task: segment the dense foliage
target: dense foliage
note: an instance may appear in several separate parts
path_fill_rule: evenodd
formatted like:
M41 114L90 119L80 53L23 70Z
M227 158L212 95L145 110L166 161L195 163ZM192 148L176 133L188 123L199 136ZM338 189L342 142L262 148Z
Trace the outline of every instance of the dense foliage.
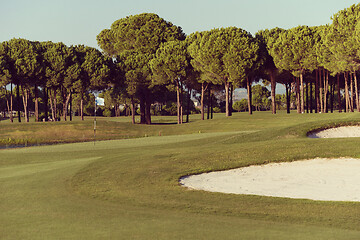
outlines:
M183 121L184 102L188 107L191 99L199 99L201 113L204 120L205 106L223 109L227 116L231 116L233 101L233 93L235 88L246 88L248 93L247 109L251 115L253 109L267 109L270 104L274 115L279 101L276 97L276 84L283 84L286 89L286 104L288 112L295 107L299 113L310 112L327 112L335 109L349 111L360 110L358 83L360 40L360 3L340 11L333 16L331 24L317 27L299 26L288 30L278 28L261 30L254 36L241 28L231 27L193 33L186 37L181 28L161 18L155 14L145 13L116 20L109 29L104 29L97 37L98 43L103 52L86 46L67 46L62 43L42 42L35 42L22 39L13 39L0 43L0 95L2 116L7 116L12 120L16 110L20 122L22 113L27 122L32 111L36 120L58 120L61 116L65 121L68 115L72 116L72 105L78 105L79 115L83 116L84 100L89 99L88 95L94 91L102 91L107 100L104 113L108 116L119 115L121 108L127 114L132 113L134 124L136 112L140 113L140 123L151 124L151 114L162 111L163 105L172 106L176 102L179 124ZM257 98L252 96L253 83L260 81L266 85L270 82L271 90L264 108L260 106ZM189 114L191 108L187 108L185 113Z
M74 96L78 97L80 106L80 115L83 116L83 101L87 94L92 90L101 90L106 89L111 80L115 77L112 71L113 68L111 59L106 57L98 50L93 48L82 46L74 46L68 47L62 43L42 42L34 42L23 39L14 39L0 44L2 64L0 79L4 92L10 119L12 122L13 108L13 86L15 86L16 92L16 102L19 121L21 121L20 108L20 98L22 98L23 111L26 121L29 122L29 100L32 96L36 121L39 121L39 112L40 96L44 115L44 121L50 120L55 121L59 119L59 113L66 120L69 109L69 104ZM48 104L51 108L51 117L48 116ZM4 87L10 86L10 91Z

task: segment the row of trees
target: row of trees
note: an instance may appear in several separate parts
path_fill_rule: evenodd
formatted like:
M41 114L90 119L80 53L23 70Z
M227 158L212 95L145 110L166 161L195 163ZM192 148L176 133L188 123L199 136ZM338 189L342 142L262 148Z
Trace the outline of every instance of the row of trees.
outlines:
M20 104L22 97L23 112L25 116L25 120L29 122L29 100L32 95L34 100L35 119L39 122L39 95L41 95L44 106L45 120L48 120L48 105L50 105L51 111L51 119L55 120L58 119L57 113L61 112L64 120L66 120L68 113L68 107L73 94L79 95L81 117L83 118L83 102L84 98L90 90L102 90L106 88L112 77L116 77L113 66L112 60L104 56L99 50L81 45L68 47L62 43L44 42L35 42L23 39L13 39L0 44L0 85L4 90L8 111L10 115L10 120L13 121L13 96L16 95L16 99L19 121L21 121ZM62 111L57 111L58 99L62 99ZM10 86L10 91L5 89ZM16 90L16 94L13 94L13 90Z
M140 14L115 21L110 29L103 30L97 37L98 43L106 55L112 57L120 67L123 77L115 84L115 88L122 89L133 104L137 98L140 104L141 123L151 124L150 107L155 89L159 86L176 89L177 96L178 123L182 123L183 101L181 97L184 91L190 92L196 88L201 94L201 105L202 119L204 119L204 96L208 88L224 85L226 100L226 115L230 117L232 110L232 103L231 94L235 87L247 86L249 89L256 76L254 72L261 68L262 61L259 41L251 36L251 34L239 28L234 27L214 30L192 34L186 38L181 28L167 22L154 14Z
M310 107L312 112L315 100L315 112L327 112L329 92L336 76L338 105L341 112L341 93L344 93L346 111L352 111L355 107L359 108L357 81L357 73L359 66L358 55L359 47L357 34L360 5L354 5L349 8L341 11L334 15L332 24L325 26L315 27L301 26L287 30L278 28L260 31L253 37L249 32L236 27L232 27L194 33L185 37L180 28L165 21L152 14L143 14L118 20L108 29L103 30L98 37L99 46L110 56L117 58L119 63L124 64L125 72L125 85L134 91L128 91L130 96L140 98L140 105L145 105L145 99L151 99L151 89L157 85L173 86L177 91L179 96L184 89L198 89L202 97L209 86L223 86L226 98L226 115L231 117L232 105L232 92L234 88L243 87L248 90L248 110L252 113L252 96L251 85L261 79L269 81L271 86L271 95L272 111L276 114L276 84L280 83L286 85L287 99L290 103L290 86L294 86L297 103L298 113L305 113L305 89L311 92L309 101L306 105ZM178 98L178 115L181 124L182 100ZM145 111L143 123L151 123ZM333 97L335 91L331 91ZM145 98L142 102L141 97Z
M226 116L232 116L232 93L235 88L246 88L248 93L248 112L252 114L252 84L261 80L270 82L272 111L276 114L276 83L285 84L287 97L288 113L290 109L290 89L293 89L297 100L297 109L299 113L305 112L305 107L310 105L310 113L315 104L315 112L327 112L329 93L333 99L336 91L339 111L341 111L341 95L344 94L346 111L360 110L358 89L357 74L360 68L359 52L360 48L359 29L360 3L334 14L332 24L316 27L301 26L287 30L278 28L260 31L254 36L241 28L231 27L199 32L186 36L180 28L154 14L146 13L128 17L115 21L109 29L104 29L97 37L98 44L103 51L103 55L95 49L82 46L67 47L62 44L31 42L20 39L14 39L2 44L0 48L0 77L2 85L15 84L18 91L22 91L25 113L26 109L27 90L34 88L35 96L38 88L50 90L50 103L55 100L54 95L63 94L63 115L65 120L69 96L75 92L82 94L91 90L108 90L111 98L130 105L134 124L135 106L140 104L140 124L151 124L151 105L156 101L164 100L167 91L176 91L178 123L182 123L183 107L183 96L187 95L187 102L194 88L201 96L201 113L204 120L204 102L205 94L209 89L218 90L221 86L225 94ZM311 99L305 99L306 94Z
M330 88L330 84L335 80L331 76L336 76L339 111L341 111L341 88L344 88L345 107L346 111L353 111L355 106L360 111L358 92L357 72L360 68L359 54L360 46L358 31L359 23L360 4L356 4L333 15L333 23L325 26L313 27L301 26L287 30L277 28L270 30L261 31L256 35L263 39L269 55L268 60L265 66L272 83L275 82L277 77L285 71L291 72L295 79L297 92L298 112L304 112L304 87L307 86L311 89L314 84L315 90L316 112L327 112L327 101ZM309 73L315 75L314 80L310 78L305 84L304 79L304 75Z

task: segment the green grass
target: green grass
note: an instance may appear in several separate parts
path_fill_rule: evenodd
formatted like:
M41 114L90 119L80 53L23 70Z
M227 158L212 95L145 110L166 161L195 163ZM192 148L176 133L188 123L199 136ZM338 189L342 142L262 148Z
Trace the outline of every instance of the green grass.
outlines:
M132 125L128 117L111 118L97 117L96 140L107 140L137 138L148 136L155 136L180 135L196 133L215 132L244 131L257 131L263 129L269 129L280 126L292 126L304 123L314 122L316 128L323 122L322 128L327 128L326 122L333 119L331 123L351 121L354 114L308 114L298 115L294 112L288 116L285 111L281 111L276 115L272 115L267 113L257 112L253 115L256 117L249 118L247 113L235 113L233 117L227 119L223 114L215 114L214 119L210 121L200 121L200 115L190 115L190 122L180 126L176 124L176 117L160 116L162 117L153 117L153 126L136 124ZM43 144L66 143L94 141L94 117L86 117L84 122L77 117L71 122L39 122L37 123L32 121L28 123L24 122L20 123L16 122L12 123L8 120L0 121L0 146L19 145L38 145Z
M178 179L185 175L271 162L290 161L320 157L360 157L360 138L344 139L308 139L305 134L310 130L338 125L357 124L360 120L360 113L342 114L286 114L282 112L276 115L266 112L256 113L252 116L240 112L229 119L218 113L213 120L200 121L198 116L191 116L191 122L180 126L171 124L145 126L129 124L129 118L98 118L98 129L99 139L119 139L109 141L89 142L4 150L0 150L0 239L360 239L360 203L342 202L328 202L227 194L192 191L179 186ZM0 138L15 138L21 133L31 132L35 141L58 142L57 135L48 133L61 129L72 129L62 141L69 142L81 141L80 132L92 131L92 118L84 122L77 120L73 122L47 123L49 127L38 134L44 123L16 123L0 122ZM153 122L172 123L176 121L175 117L155 117Z

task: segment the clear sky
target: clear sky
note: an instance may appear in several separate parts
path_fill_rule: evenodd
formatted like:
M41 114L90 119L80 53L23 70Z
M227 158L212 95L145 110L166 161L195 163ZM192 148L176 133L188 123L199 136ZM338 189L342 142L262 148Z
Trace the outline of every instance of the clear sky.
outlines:
M186 34L198 31L209 30L219 27L237 26L255 34L258 30L277 27L288 28L304 25L312 26L330 23L333 14L358 2L354 0L0 0L0 41L6 41L12 38L25 38L29 40L63 42L68 45L82 44L97 47L96 37L104 28L109 28L115 20L131 15L147 12L155 13L176 25L181 26Z

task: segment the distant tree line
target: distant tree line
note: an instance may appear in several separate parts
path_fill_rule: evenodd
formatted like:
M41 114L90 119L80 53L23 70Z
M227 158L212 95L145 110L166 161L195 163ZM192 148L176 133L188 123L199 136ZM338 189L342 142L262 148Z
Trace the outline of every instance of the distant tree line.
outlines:
M39 102L40 97L43 104L44 120L56 120L61 117L66 121L69 110L69 104L75 95L79 102L80 108L80 114L83 119L83 102L90 90L101 90L105 89L112 78L116 78L116 74L114 71L112 59L106 57L99 50L81 45L68 47L62 43L42 42L34 42L23 39L14 39L0 44L0 83L2 87L2 95L5 100L11 121L13 121L13 110L14 102L16 102L18 114L19 122L21 121L21 106L25 117L25 121L29 122L29 100L31 96L34 101L35 120L40 121ZM60 101L61 109L57 109ZM5 88L10 86L10 90ZM51 112L50 116L47 114Z
M84 46L72 46L68 47L61 43L43 42L33 42L22 39L14 39L0 44L0 83L3 88L10 85L11 90L2 90L9 112L12 112L14 89L18 104L22 97L24 117L28 120L27 114L29 95L33 96L35 108L35 119L39 120L38 95L42 92L46 121L48 112L47 105L51 107L51 118L57 119L56 105L60 95L62 104L61 115L65 121L72 95L77 93L80 103L89 92L95 90L103 91L107 101L117 106L121 103L131 111L133 124L135 122L136 106L139 104L140 124L151 124L152 107L155 102L164 103L171 92L176 93L176 109L179 125L183 122L183 113L189 114L190 98L194 92L199 93L202 119L205 119L205 105L211 106L216 92L223 92L225 100L224 109L227 116L231 116L234 106L232 97L235 88L245 88L248 94L247 109L251 115L253 109L262 110L264 105L271 105L272 113L276 113L277 106L276 84L284 84L286 91L285 98L288 113L290 111L291 97L295 96L297 113L311 112L327 112L336 108L340 111L360 111L358 82L357 78L360 67L360 20L360 3L340 11L333 16L331 24L317 27L300 26L287 30L279 28L261 30L253 36L242 28L230 27L194 33L186 36L180 27L176 26L154 14L145 13L120 19L114 22L109 29L104 29L97 37L98 44L103 52ZM269 102L252 97L254 91L260 91L264 89L254 89L252 84L261 81L269 83L271 89Z

